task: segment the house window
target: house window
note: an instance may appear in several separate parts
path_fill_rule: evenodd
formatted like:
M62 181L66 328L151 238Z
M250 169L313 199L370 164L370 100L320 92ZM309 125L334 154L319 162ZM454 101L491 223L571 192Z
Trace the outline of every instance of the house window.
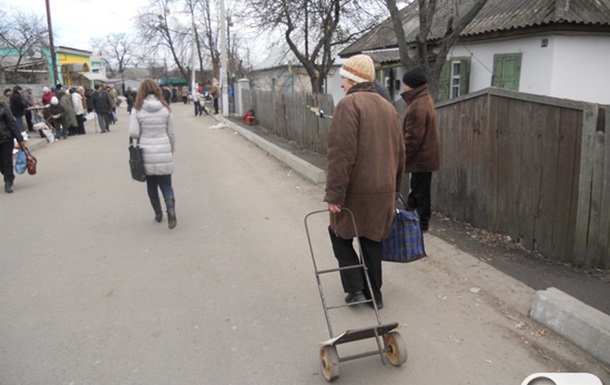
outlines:
M500 54L494 55L494 66L493 71L492 86L497 87L504 88L516 91L519 91L520 72L522 59L522 53L515 53L513 54Z
M453 61L451 65L452 70L451 71L451 89L450 98L455 98L459 96L460 96L460 79L461 73L460 68L461 62L459 61Z
M457 57L455 58L451 58L445 63L439 81L437 100L440 101L458 97L469 92L469 78L470 58L465 58Z

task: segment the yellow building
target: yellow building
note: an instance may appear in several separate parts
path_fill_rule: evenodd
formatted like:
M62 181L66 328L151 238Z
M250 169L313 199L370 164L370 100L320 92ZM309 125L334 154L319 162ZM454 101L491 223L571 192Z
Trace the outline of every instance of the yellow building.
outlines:
M108 80L105 75L105 69L103 65L103 60L98 56L92 56L92 52L61 46L56 48L56 54L59 76L62 81L63 86L72 87L91 85L96 82L107 82Z

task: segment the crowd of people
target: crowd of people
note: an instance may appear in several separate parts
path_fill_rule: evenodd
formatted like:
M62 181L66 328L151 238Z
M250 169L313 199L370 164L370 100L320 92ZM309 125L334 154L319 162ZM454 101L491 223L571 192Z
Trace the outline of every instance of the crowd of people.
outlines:
M8 88L3 91L4 102L9 108L21 133L38 131L40 137L45 138L45 130L41 129L46 126L54 131L54 140L66 139L70 136L86 134L85 123L87 114L94 112L98 116L102 134L109 131L109 126L117 122L116 108L118 103L118 93L113 87L96 85L93 89L89 86L84 87L80 86L67 88L59 84L52 88L46 86L42 88L42 96L40 101L34 100L31 87L23 88L16 84L12 89Z

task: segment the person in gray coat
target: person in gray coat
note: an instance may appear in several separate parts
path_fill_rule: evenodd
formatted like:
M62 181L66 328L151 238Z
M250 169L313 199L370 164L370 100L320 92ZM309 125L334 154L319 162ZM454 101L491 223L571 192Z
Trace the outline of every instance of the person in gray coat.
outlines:
M174 169L173 155L175 147L174 125L170 107L163 97L161 88L152 79L145 79L139 85L133 111L130 117L129 136L135 140L139 140L142 149L148 194L150 201L155 213L155 220L161 223L163 216L158 190L160 189L165 200L168 219L169 230L175 228L177 224L175 209L175 200L171 177Z

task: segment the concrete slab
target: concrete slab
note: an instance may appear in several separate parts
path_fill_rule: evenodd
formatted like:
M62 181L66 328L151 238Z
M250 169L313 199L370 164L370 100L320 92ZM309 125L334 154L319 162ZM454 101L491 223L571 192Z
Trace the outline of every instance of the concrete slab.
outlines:
M536 291L530 315L534 319L570 341L606 364L610 365L610 316L577 300L556 288L550 288L543 291Z

